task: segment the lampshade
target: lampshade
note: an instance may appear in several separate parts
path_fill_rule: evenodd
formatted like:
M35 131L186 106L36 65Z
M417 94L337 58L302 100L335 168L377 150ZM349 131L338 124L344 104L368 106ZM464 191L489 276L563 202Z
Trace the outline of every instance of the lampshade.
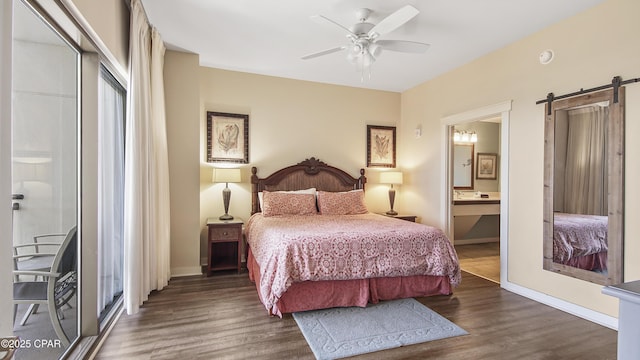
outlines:
M241 181L241 172L239 168L214 168L212 178L212 182L217 183L237 183Z
M402 172L392 171L390 172L382 172L380 175L380 182L386 184L402 184L403 182L403 176Z

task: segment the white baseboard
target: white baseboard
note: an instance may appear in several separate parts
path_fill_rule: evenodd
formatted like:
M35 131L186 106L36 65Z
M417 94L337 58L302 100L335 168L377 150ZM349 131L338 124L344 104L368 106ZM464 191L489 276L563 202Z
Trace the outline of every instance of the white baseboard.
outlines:
M563 311L606 327L618 331L618 319L614 317L559 299L512 283L501 281L501 287L506 290L528 298Z
M171 268L171 277L180 277L198 275L202 275L202 268L200 267L178 267L174 268Z

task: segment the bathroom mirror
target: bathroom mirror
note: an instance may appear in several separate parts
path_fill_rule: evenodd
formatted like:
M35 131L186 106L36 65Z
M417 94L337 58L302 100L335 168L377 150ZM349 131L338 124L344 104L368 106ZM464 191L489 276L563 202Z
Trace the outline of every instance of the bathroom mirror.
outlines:
M473 190L474 188L473 176L474 172L474 144L454 144L453 149L453 183L454 189L465 190Z
M617 100L614 96L614 89L610 89L559 100L551 102L551 111L546 107L544 159L544 269L603 285L623 282L624 162L624 87L619 87Z

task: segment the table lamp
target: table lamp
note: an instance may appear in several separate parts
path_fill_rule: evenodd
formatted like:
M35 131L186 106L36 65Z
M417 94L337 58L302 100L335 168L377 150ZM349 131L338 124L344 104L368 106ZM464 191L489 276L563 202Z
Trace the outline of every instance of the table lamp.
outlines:
M231 192L228 187L228 183L239 183L241 180L241 172L239 168L214 168L212 180L215 183L226 183L225 187L222 193L225 213L218 218L221 220L232 220L233 216L229 215L228 212L231 194Z
M393 187L394 184L398 185L402 184L403 180L403 176L402 172L392 171L390 172L382 172L380 175L380 182L391 185L389 192L390 210L385 213L388 215L397 215L398 213L393 210L395 197L395 190Z

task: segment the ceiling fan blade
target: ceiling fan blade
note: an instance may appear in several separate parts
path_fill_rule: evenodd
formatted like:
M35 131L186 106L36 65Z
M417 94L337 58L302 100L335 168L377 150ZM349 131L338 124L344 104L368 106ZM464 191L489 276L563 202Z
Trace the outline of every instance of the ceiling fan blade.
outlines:
M430 46L430 44L423 43L410 41L396 40L377 40L374 44L380 45L383 49L388 50L400 52L411 53L424 53Z
M416 8L410 5L406 5L390 15L385 18L372 28L368 33L369 37L375 38L381 35L383 35L392 31L403 25L417 15L420 12Z
M310 18L314 21L320 24L331 24L340 28L345 32L348 34L355 36L353 37L358 37L351 30L344 26L322 15L314 15Z
M303 56L301 59L305 60L310 59L329 54L343 50L347 48L346 44L345 46L337 47L333 48L314 53L307 55Z

